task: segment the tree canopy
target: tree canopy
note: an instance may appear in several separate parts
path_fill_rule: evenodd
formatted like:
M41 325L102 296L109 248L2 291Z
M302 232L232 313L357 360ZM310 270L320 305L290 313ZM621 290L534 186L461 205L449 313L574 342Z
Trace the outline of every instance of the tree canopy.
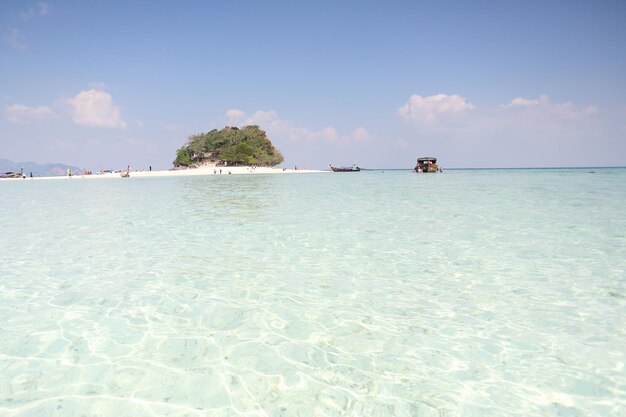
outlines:
M284 159L281 153L274 147L264 131L254 124L240 128L227 126L220 130L214 129L208 132L191 135L183 146L177 150L174 166L195 166L210 162L219 165L227 165L231 166L244 165L274 166L280 164Z

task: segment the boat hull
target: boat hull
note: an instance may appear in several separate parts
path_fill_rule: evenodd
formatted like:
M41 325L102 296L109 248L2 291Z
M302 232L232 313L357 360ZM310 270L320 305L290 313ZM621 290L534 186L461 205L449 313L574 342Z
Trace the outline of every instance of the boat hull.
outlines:
M428 164L430 165L419 166L419 165L414 168L414 171L418 173L435 173L439 171L438 165L434 164Z
M333 172L359 172L361 168L357 167L336 167L330 166L330 167Z

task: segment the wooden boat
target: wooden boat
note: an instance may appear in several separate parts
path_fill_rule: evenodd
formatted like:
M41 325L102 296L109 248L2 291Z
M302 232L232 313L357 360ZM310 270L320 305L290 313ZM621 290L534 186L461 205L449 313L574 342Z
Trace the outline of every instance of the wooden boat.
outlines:
M0 178L22 178L24 177L22 173L12 172L7 172L3 174L0 174Z
M430 173L439 172L440 170L437 164L437 159L433 157L422 157L417 159L417 165L415 166L414 171L420 173Z
M120 173L121 177L124 178L128 178L130 175L129 171L124 171Z
M329 165L332 171L335 172L359 172L360 170L360 168L355 164L350 167L334 167L331 165Z

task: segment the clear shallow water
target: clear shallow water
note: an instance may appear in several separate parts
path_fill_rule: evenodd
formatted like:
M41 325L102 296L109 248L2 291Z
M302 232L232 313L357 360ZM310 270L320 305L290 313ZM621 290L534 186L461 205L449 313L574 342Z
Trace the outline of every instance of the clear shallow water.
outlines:
M3 210L0 227L0 416L497 416L626 416L626 169L595 169L595 175L583 170L446 171L443 175L418 175L408 172L363 172L355 174L266 175L83 181L79 180L0 182Z

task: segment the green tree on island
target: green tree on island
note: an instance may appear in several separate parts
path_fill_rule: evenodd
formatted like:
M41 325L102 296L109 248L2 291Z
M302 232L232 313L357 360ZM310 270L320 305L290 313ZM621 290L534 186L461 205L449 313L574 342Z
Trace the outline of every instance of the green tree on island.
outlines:
M185 145L177 150L176 158L173 162L174 166L178 167L182 166L187 167L200 165L204 163L214 163L218 165L238 166L245 165L272 166L280 164L284 159L281 153L274 147L264 131L254 124L240 128L227 126L221 130L214 129L209 132L196 134L189 137Z

